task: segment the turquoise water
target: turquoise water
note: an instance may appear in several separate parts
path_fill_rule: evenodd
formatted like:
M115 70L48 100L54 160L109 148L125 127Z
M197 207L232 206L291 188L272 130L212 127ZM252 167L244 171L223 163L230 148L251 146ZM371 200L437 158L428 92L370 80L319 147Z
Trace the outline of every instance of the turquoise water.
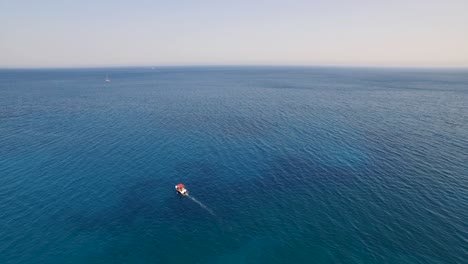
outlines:
M369 69L276 67L173 67L156 69L132 68L58 70L1 70L0 78L0 263L416 263L463 263L468 259L468 70ZM175 193L174 184L185 183L192 196L201 204ZM107 73L112 81L103 82Z

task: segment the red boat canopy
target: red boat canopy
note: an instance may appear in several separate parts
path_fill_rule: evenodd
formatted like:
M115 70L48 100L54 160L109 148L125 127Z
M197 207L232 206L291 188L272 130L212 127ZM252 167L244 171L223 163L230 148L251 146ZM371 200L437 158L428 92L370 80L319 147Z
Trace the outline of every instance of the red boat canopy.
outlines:
M185 187L184 184L180 184L182 183L178 184L175 186L178 188L184 188Z

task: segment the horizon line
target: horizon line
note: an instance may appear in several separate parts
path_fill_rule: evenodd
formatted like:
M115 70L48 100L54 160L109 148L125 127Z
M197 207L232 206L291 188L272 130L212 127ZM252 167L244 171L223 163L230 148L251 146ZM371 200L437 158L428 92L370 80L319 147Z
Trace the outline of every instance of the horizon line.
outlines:
M464 70L468 70L468 65L464 66L431 66L413 65L405 66L383 65L343 65L321 64L158 64L153 65L149 64L143 64L139 65L103 65L91 66L93 65L85 66L15 66L11 67L0 66L0 70L57 70L61 69L65 70L80 69L98 69L145 68L185 68L191 67L195 68L224 67L243 67L247 68L252 67L268 67L277 68L281 67L314 68L351 68L374 69L443 69Z

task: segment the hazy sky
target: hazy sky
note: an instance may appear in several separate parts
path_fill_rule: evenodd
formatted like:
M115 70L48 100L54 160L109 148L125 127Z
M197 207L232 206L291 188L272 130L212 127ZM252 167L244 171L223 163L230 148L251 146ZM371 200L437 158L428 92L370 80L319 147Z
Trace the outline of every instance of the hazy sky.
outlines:
M150 65L191 65L260 64L390 66L459 67L468 67L468 0L332 0L310 1L202 0L136 0L132 1L100 0L0 0L0 67L48 67Z

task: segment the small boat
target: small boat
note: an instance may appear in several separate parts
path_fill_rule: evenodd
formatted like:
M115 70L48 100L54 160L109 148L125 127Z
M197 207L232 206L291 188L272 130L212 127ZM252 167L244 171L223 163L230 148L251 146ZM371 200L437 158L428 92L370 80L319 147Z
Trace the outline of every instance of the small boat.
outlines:
M187 190L185 188L184 184L180 183L181 184L177 184L175 187L176 191L180 194L186 196L189 194Z
M108 75L106 75L105 82L111 82L111 81L108 77Z

